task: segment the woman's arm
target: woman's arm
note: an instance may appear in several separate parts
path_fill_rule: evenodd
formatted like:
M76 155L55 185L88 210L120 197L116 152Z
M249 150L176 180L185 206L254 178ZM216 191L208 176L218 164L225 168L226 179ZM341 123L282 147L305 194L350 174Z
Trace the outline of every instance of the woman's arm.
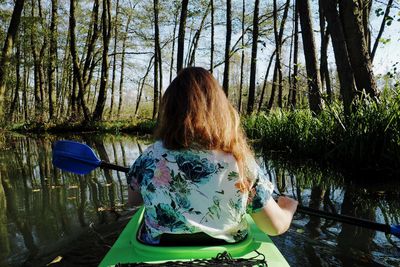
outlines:
M296 200L286 197L279 197L277 202L271 197L267 202L262 209L258 210L257 212L251 213L251 216L258 227L261 230L267 234L273 236L282 234L288 230L290 226L293 216L297 208L298 203Z
M127 202L128 207L132 207L139 206L143 204L143 199L141 195L139 190L133 190L129 185L128 187L128 204Z

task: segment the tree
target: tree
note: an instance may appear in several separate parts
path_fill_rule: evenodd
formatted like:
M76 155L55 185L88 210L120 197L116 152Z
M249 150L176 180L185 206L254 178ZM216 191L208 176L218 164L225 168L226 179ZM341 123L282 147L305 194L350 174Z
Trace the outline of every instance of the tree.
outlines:
M190 56L189 59L189 66L193 66L195 63L195 58L196 52L198 45L201 33L204 27L205 21L208 15L210 8L210 4L208 4L200 23L200 25L197 29L193 38L191 49L189 49Z
M321 38L320 45L321 43L320 48L321 53L320 60L320 68L321 84L322 88L320 89L323 89L325 82L326 87L327 97L327 101L330 103L332 100L332 91L330 78L329 74L328 63L328 53L327 51L329 43L329 32L326 28L325 23L324 11L322 7L321 0L319 0L319 11L320 33L320 40Z
M6 80L8 65L9 65L13 47L19 25L22 12L24 4L24 0L17 0L15 3L14 8L4 44L0 60L0 114L3 115L4 107L5 109L4 102L4 97L6 86Z
M153 5L154 15L154 28L155 26L154 32L155 40L154 53L155 57L154 62L154 84L153 93L154 91L153 97L154 95L153 104L153 113L152 117L154 120L158 112L158 101L159 93L158 74L159 69L160 67L160 71L162 67L160 63L161 59L161 53L159 35L159 20L158 22L159 5L158 0L154 0L153 2L154 6ZM161 78L160 81L161 83Z
M111 0L103 0L102 23L102 39L103 43L102 58L102 62L99 93L95 109L94 109L92 120L97 121L102 119L103 112L107 96L106 92L108 80L109 64L108 53L109 49L109 45L111 37Z
M178 34L178 38L177 65L177 72L179 72L183 67L184 50L185 32L187 14L188 2L188 0L182 0L182 3L180 21Z
M230 68L229 70L230 64L229 65L230 61L229 62L230 54L231 39L232 31L232 15L231 0L227 0L226 3L226 9L227 7L226 14L226 28L225 49L224 64L223 85L223 89L226 95L228 96L229 92L229 78Z
M389 0L386 7L383 17L378 34L374 43L371 54L371 61L373 61L375 56L376 51L380 41L386 25L390 25L391 21L389 16L391 8L393 4L393 0ZM376 12L379 13L379 11Z
M78 101L79 101L83 111L85 121L88 121L90 118L89 110L86 105L84 97L84 93L85 87L84 83L85 71L82 73L78 57L76 43L76 37L75 33L76 23L75 11L76 7L76 0L70 0L70 15L69 19L70 35L70 49L73 65L73 70L74 78L73 87L78 86ZM84 71L89 68L91 56L93 52L94 48L94 43L97 38L97 17L99 4L98 1L100 0L96 0L93 7L94 27L92 38L87 50L87 55L84 67ZM72 98L75 98L75 89L72 92Z
M296 106L297 94L298 87L297 89L298 79L298 48L299 40L298 42L299 29L298 25L299 15L298 11L297 0L294 0L294 14L293 18L294 30L294 37L293 58L293 73L292 92L291 94L290 105L293 110Z
M126 42L127 44L128 31L129 27L132 17L132 15L129 15L126 23L124 35L123 39L122 50L121 66L120 69L121 69L120 74L119 94L118 113L117 117L119 118L120 117L123 99L122 95L123 89L124 80L125 62Z
M118 22L119 14L119 0L117 0L116 3L115 11L114 26L114 39L113 58L112 71L111 90L111 100L109 114L109 118L112 118L112 115L114 103L115 80L116 78L116 68L117 54L118 34L119 20Z
M210 72L213 73L214 67L214 36L215 32L214 27L214 13L215 9L214 2L213 0L210 0L211 16L211 37L210 58Z
M277 5L276 0L274 0L273 3L274 30L275 43L276 47L275 49L276 57L275 69L274 71L272 87L270 100L268 106L268 110L271 110L273 103L276 89L277 85L279 89L278 92L278 107L282 108L283 80L281 57L282 43L283 35L286 19L287 19L290 2L290 0L286 1L280 27L279 32L278 31L277 20L278 22Z
M241 43L242 47L241 57L240 72L240 84L239 88L238 107L237 106L239 114L240 113L242 108L242 94L243 90L244 74L244 70L245 50L244 44L245 24L245 0L243 0L242 3L242 24L241 22L242 29L241 27L242 33L242 39Z
M346 44L343 30L338 13L337 8L337 0L323 0L320 2L323 12L328 24L328 29L332 37L332 41L340 85L340 92L342 96L344 105L345 114L350 114L350 107L355 95L355 85L353 71L350 62Z
M252 43L251 64L250 69L250 73L249 92L247 108L247 114L249 114L253 111L255 99L255 87L256 71L257 55L258 33L259 27L258 29L259 17L259 0L255 0L255 3L253 17L253 24Z
M322 103L321 96L320 92L321 84L320 74L317 62L316 49L311 18L311 10L309 0L297 0L298 10L300 19L300 23L302 31L302 35L307 74L309 91L309 103L311 111L318 115L322 109Z
M48 93L49 115L49 119L52 119L54 114L54 94L56 79L55 75L56 73L57 46L57 36L58 14L57 10L58 6L58 0L52 0L51 14L50 35L50 47L49 54L50 60L48 70Z
M377 96L377 88L372 68L371 60L367 43L365 36L365 28L363 22L363 14L359 4L357 1L339 1L339 9L341 21L343 26L344 34L351 64L354 74L357 90L360 91L365 90L369 95L373 97Z

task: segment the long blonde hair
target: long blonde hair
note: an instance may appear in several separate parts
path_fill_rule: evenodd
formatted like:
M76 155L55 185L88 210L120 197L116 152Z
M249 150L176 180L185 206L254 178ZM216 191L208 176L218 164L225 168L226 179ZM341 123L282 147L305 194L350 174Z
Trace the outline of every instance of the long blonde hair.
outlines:
M195 147L197 148L211 150L220 150L232 154L237 161L241 178L245 178L245 163L249 157L254 157L253 153L248 144L240 123L240 119L239 115L226 96L218 82L211 73L204 69L199 67L190 67L181 70L177 76L168 87L162 99L162 103L160 111L160 119L155 134L156 138L162 140L165 148L176 150Z

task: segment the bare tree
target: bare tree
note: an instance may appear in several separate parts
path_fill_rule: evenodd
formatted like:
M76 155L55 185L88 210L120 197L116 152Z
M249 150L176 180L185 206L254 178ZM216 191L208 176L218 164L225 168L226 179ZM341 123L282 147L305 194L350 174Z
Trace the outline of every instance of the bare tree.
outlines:
M297 0L298 10L299 14L302 33L304 52L305 57L309 91L309 103L311 111L317 114L322 110L322 101L320 92L321 84L320 74L317 62L316 49L314 38L311 16L311 10L309 0Z
M15 38L17 33L24 4L24 0L16 0L14 8L11 18L3 48L0 60L0 114L3 114L4 108L5 108L4 103L4 97L6 86L6 80L8 65L9 65L13 47Z
M228 96L229 92L229 88L230 60L229 62L230 54L231 39L232 31L232 15L231 0L227 0L226 3L226 9L227 7L226 14L226 27L225 48L224 64L223 85L223 89L226 95Z
M109 45L111 37L111 0L103 0L102 25L102 37L103 43L102 58L102 62L99 93L95 109L93 113L92 120L97 121L102 119L103 112L107 96L106 92L107 88L108 79L109 63L108 53L109 49Z
M378 34L376 38L372 49L371 56L371 61L373 61L375 56L375 54L381 38L385 29L385 26L389 23L387 22L391 20L388 20L391 8L393 4L393 0L389 0L386 7L383 17Z
M49 119L52 119L54 114L54 94L56 79L56 67L57 61L56 63L57 55L57 36L58 14L58 0L52 0L51 14L50 35L50 47L49 54L50 60L48 68L48 95L49 115Z
M373 97L377 96L377 87L372 68L371 60L367 43L365 36L365 27L363 27L363 19L359 4L353 1L339 1L339 8L340 16L344 31L344 34L351 64L353 70L358 92L359 91L365 90L369 95Z
M186 24L187 12L188 4L188 0L182 0L181 14L180 19L179 29L178 36L178 42L177 61L177 72L178 72L183 68L184 50L185 32Z
M257 55L258 33L259 29L258 25L259 21L259 0L255 0L255 3L253 17L253 24L252 45L251 64L250 69L251 67L250 73L249 92L247 108L247 114L249 114L253 111L255 99L255 85L256 71Z
M340 92L343 99L345 115L350 113L350 107L355 95L355 84L353 72L350 62L346 44L343 30L337 9L337 0L322 0L320 3L327 21L329 31L332 37L332 42L340 84Z

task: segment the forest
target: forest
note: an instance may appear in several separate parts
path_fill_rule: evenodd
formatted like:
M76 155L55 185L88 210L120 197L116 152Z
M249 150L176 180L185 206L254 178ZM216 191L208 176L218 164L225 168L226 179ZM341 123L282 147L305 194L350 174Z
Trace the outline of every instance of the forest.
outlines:
M122 166L126 170L154 140L151 134L157 125L162 97L170 83L183 68L194 66L203 67L213 74L240 115L242 125L263 173L275 186L274 197L285 195L295 198L301 207L349 218L342 224L334 219L297 212L287 233L271 239L290 266L400 266L400 239L392 233L372 231L364 223L400 227L399 189L400 156L400 0L172 0L141 1L137 0L0 0L0 172L0 266L98 266L136 210L127 207L128 192L127 177L125 173L99 168L82 176L56 168L54 164L55 142L67 139L82 143L103 161Z
M301 156L314 157L335 149L334 158L350 153L354 161L382 161L398 164L400 147L398 90L399 86L398 64L400 59L398 34L400 15L398 1L332 1L328 0L244 1L169 1L99 0L93 1L19 0L15 1L2 1L0 39L3 43L0 64L0 118L4 129L39 132L46 131L87 130L134 131L151 132L154 127L163 93L180 69L189 66L201 66L209 70L219 81L232 103L243 116L244 126L250 138L261 139L267 148L281 150L287 148Z

